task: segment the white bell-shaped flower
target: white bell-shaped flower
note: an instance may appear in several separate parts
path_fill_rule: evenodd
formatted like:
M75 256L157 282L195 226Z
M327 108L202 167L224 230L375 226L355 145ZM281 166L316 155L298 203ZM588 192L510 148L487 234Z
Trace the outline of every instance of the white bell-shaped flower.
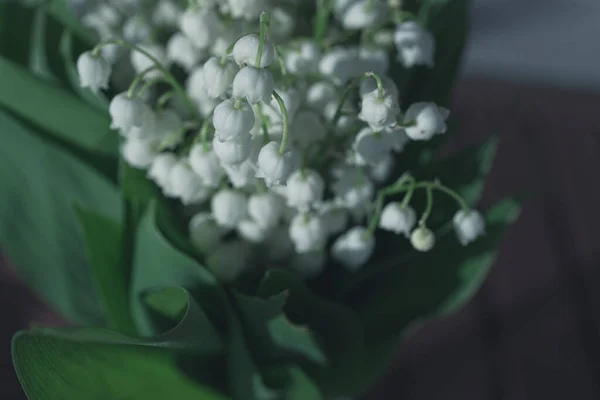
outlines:
M290 131L290 138L293 144L303 151L315 142L324 140L327 134L327 130L320 116L316 112L309 110L302 110L297 113Z
M215 154L223 165L238 165L248 159L252 146L252 140L250 134L243 134L226 141L221 141L216 135L213 139L212 143Z
M317 81L308 87L305 100L308 107L318 111L323 112L327 105L335 101L335 106L337 109L338 95L338 91L334 85L326 81Z
M175 27L178 23L182 13L183 12L176 2L169 0L160 0L156 5L152 14L152 22L156 25L162 27Z
M235 98L246 98L248 102L253 105L261 101L266 102L270 102L274 87L274 80L272 74L268 69L262 68L255 68L251 66L245 66L238 72L233 81L233 85L232 96Z
M237 165L223 165L230 182L232 186L239 189L249 187L254 185L258 181L256 177L256 167L252 161L249 159Z
M436 134L444 134L447 130L447 126L445 122L449 115L449 110L438 106L434 103L420 102L411 105L407 110L404 116L404 123L413 123L413 125L405 127L405 132L410 139L415 140L429 140Z
M410 68L416 65L424 65L432 68L434 63L435 40L432 34L424 29L418 22L412 21L408 21L397 25L394 36L394 40L398 55L398 59L406 68Z
M161 153L156 156L153 161L148 171L148 177L154 181L160 188L164 190L169 184L169 178L171 169L178 161L176 157L173 153Z
M231 15L234 19L238 19L243 18L249 21L257 19L260 15L262 11L266 10L268 6L266 0L226 0L229 6L229 10Z
M160 136L158 129L158 118L156 113L149 107L144 104L142 108L144 110L142 114L141 122L139 125L131 127L130 131L125 132L121 131L122 136L129 138L133 137L140 138L149 138L153 137L158 139Z
M287 181L286 195L287 197L287 205L301 211L305 212L312 208L317 204L322 201L325 187L325 183L321 176L316 171L309 169L301 169L291 174Z
M398 103L396 99L391 95L385 93L383 97L379 97L378 93L375 92L363 97L361 103L361 110L359 114L359 119L367 123L375 132L383 129L386 127L395 123L397 116L400 111Z
M435 234L429 229L425 226L419 226L412 232L410 236L410 240L411 244L415 250L422 252L426 252L430 250L434 247L435 243Z
M134 168L143 169L147 168L152 163L154 159L159 153L158 144L158 139L151 137L147 138L141 137L134 136L127 138L121 147L121 153L125 161Z
M189 38L197 48L202 49L208 48L213 42L217 33L221 28L222 22L221 24L220 18L213 8L205 7L190 7L182 14L179 20L179 25L181 32Z
M341 21L344 28L350 30L361 30L373 27L383 21L388 15L388 9L385 3L381 1L363 0L359 0L348 6L343 14Z
M226 231L217 225L212 215L208 212L200 212L192 217L188 225L188 229L190 240L194 247L203 254L210 252L213 249L221 242L222 238Z
M215 135L221 140L226 141L234 138L239 135L245 135L250 136L249 133L255 123L255 116L251 106L245 100L239 99L227 99L219 104L214 110L213 121L213 125L215 129Z
M474 210L464 211L466 210L460 210L453 216L453 225L459 241L464 247L475 240L479 237L485 234L485 221L482 215L478 211Z
M165 194L171 197L178 198L185 205L201 203L208 199L211 193L211 189L205 186L201 178L193 172L186 160L179 160L171 169L169 175L170 184L168 186L168 190Z
M298 46L291 49L285 56L284 62L288 72L295 75L310 74L318 72L318 65L321 53L319 45L314 41L304 41L296 45Z
M389 153L378 162L370 166L369 175L375 183L382 184L386 182L390 179L393 172L396 161L394 156L390 153Z
M393 127L389 127L385 128L383 132L388 135L393 151L399 153L403 151L405 147L410 141L410 140L404 128L397 126Z
M268 227L264 227L253 220L245 219L239 223L237 227L237 231L240 237L251 243L256 243L256 244L265 242L265 241L269 235L270 231Z
M329 235L335 235L345 230L349 220L348 213L344 208L332 201L328 201L318 205L317 210L325 225Z
M205 63L203 67L203 74L204 88L209 95L214 98L220 97L222 95L228 90L231 85L238 70L237 66L228 58L224 59L215 57L210 57Z
M126 133L130 131L132 127L141 125L148 110L148 107L144 104L142 100L136 97L131 97L125 92L117 95L112 99L109 107L109 111L111 118L111 128L120 130L122 133Z
M409 206L404 206L398 202L390 202L383 209L379 222L379 228L398 234L403 234L408 238L416 223L416 212Z
M327 239L327 231L322 219L318 215L306 213L299 213L291 220L289 228L289 235L294 245L296 253L305 253L320 250L324 247Z
M89 88L92 92L96 93L101 89L107 89L111 73L111 66L101 55L97 55L90 51L86 51L80 55L77 61L77 69L81 88Z
M137 74L139 74L156 65L153 60L145 54L135 50L130 53L130 62ZM169 63L168 60L165 49L161 45L155 44L143 44L138 46L155 58L158 62L160 67L167 67ZM152 79L162 77L162 72L158 68L144 74L144 79Z
M213 150L209 148L206 150L202 144L196 144L191 149L188 158L190 166L195 173L200 177L206 186L211 187L218 187L222 180L225 175L225 172L221 165L217 156Z
M248 260L252 254L251 249L248 243L241 240L234 240L232 241L220 242L218 246L210 252L206 260L206 265L215 275L221 281L230 282L236 279L244 270L247 266Z
M260 37L255 34L248 34L238 39L234 46L232 53L235 62L239 65L255 65L257 57L260 41ZM263 45L261 59L259 67L264 68L268 67L275 59L275 49L273 44L269 40L265 39Z
M166 47L167 57L170 61L182 67L187 71L191 71L198 62L201 56L201 54L194 46L191 40L186 36L180 33L175 33L169 40Z
M123 26L123 38L126 42L135 44L147 42L150 38L152 34L152 28L146 19L138 16L133 16L127 20Z
M211 200L211 208L215 221L219 226L227 228L235 228L240 222L246 218L247 214L247 199L243 194L237 191L228 189L223 189L216 193Z
M336 239L331 249L332 257L350 271L355 271L361 266L366 263L373 253L375 245L375 241L373 235L369 233L365 227L357 226L352 228Z
M305 278L313 278L319 275L323 270L327 261L327 256L325 252L321 250L294 254L291 260L291 268Z
M377 80L370 78L372 79L365 79L361 81L359 89L359 93L361 98L369 95L376 94L378 89ZM381 77L383 88L385 93L392 96L393 98L398 99L399 95L398 89L395 83L392 79L387 76L383 75Z
M186 81L186 90L190 97L198 104L198 108L203 117L208 117L220 102L216 99L211 97L206 90L204 83L203 70L203 66L198 66L192 70Z
M337 195L339 203L348 209L353 210L366 207L372 201L374 194L374 185L358 168L349 168L342 173L342 175L334 183L332 188L335 194Z
M376 132L369 128L363 128L356 137L353 144L353 149L367 165L375 165L383 159L390 153L392 146L391 137L383 132Z
M285 8L277 7L271 9L270 39L276 44L281 44L287 42L295 31L296 25L296 16L294 13L293 9L289 10Z
M282 155L279 152L280 143L276 142L270 142L261 149L258 158L258 170L256 174L257 178L263 178L268 186L283 184L296 167L298 160L297 154L291 149L286 150Z
M356 64L359 62L357 54L345 48L337 47L326 53L322 57L319 63L319 71L324 75L330 78L336 85L343 85L356 75Z
M350 7L354 4L360 1L361 0L334 0L333 3L333 13L336 18L341 20L349 8Z
M251 195L248 201L248 213L253 220L258 224L264 227L272 227L278 224L283 214L284 208L284 201L282 197L271 191L267 191L267 192Z

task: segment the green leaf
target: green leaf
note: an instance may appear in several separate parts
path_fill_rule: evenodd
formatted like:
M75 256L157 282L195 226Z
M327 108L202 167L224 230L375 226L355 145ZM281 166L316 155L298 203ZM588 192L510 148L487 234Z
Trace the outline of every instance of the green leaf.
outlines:
M494 261L497 249L504 232L518 217L520 206L516 200L505 200L492 208L486 215L486 236L465 247L461 246L455 236L450 233L438 238L436 245L432 251L415 257L411 262L400 265L379 277L380 285L359 306L358 310L366 330L367 349L363 363L365 373L363 391L383 373L394 355L394 351L402 335L414 331L414 327L424 319L449 314L463 306L477 291L487 275Z
M283 308L288 297L288 292L284 291L266 299L248 296L238 293L233 293L241 313L242 320L249 328L252 339L250 341L262 358L274 361L285 359L302 357L309 361L322 365L326 365L326 358L312 331L307 327L294 324L283 314Z
M190 308L178 326L156 339L148 340L131 338L110 330L84 328L40 329L19 333L13 338L12 349L15 369L25 392L30 400L64 400L95 399L162 400L169 398L180 400L225 400L225 397L191 380L178 369L179 362L188 357L190 352L215 351L215 347L206 347L207 342L199 341L194 320L199 309L190 297Z
M168 287L180 286L189 290L209 314L219 314L223 305L223 294L213 275L195 260L179 251L168 242L159 230L156 224L155 204L151 203L144 213L137 231L133 261L132 286L131 301L133 317L139 330L146 336L154 336L158 329L142 299L150 292Z
M30 55L29 59L30 69L38 76L52 82L55 78L49 66L46 51L46 29L48 16L47 15L43 8L37 8L34 12L33 25L30 48Z
M285 398L287 400L323 400L324 398L319 388L300 368L292 367L290 370L292 384Z
M118 151L118 135L110 130L108 114L100 112L82 102L67 92L36 77L17 65L6 59L0 57L0 106L1 106L61 139L74 144L83 149L106 155L116 155Z
M260 287L259 294L262 298L270 297L285 291L289 291L289 297L284 309L286 316L297 325L307 326L316 336L323 349L328 362L326 366L312 364L306 365L305 369L319 384L326 395L331 396L352 394L352 381L354 376L359 376L363 373L360 361L364 348L362 327L356 315L349 309L340 304L325 301L315 295L300 281L293 275L281 269L268 270Z
M78 39L85 43L88 46L94 46L98 41L93 31L83 26L72 10L64 0L50 0L45 2L43 6L48 14L58 21L62 25L70 31L74 33Z
M109 182L69 154L45 142L0 110L0 186L3 192L0 201L0 244L31 288L45 301L65 317L77 324L94 325L104 324L101 309L95 293L90 270L87 264L82 232L73 209L76 205L118 221L121 213L118 191Z
M233 400L262 400L257 396L261 393L262 385L262 379L249 351L243 333L240 322L230 309L229 316L229 337L227 349L227 361L229 377L230 394Z
M122 257L122 229L119 223L96 213L77 208L79 220L83 227L89 262L91 266L98 292L104 306L106 316L110 328L133 336L137 332L130 313L129 300L130 266L124 263Z

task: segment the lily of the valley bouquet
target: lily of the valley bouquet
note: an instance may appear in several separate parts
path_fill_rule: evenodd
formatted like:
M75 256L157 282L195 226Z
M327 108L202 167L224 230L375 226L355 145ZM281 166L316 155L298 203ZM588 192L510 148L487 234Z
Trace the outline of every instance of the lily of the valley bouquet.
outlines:
M466 302L486 276L502 231L517 217L518 203L506 200L486 211L475 209L496 148L493 140L444 159L437 151L456 125L448 101L463 47L468 1L462 0L286 0L131 0L62 2L57 0L33 5L1 5L0 70L0 245L34 291L68 321L71 328L36 328L16 334L12 346L15 369L30 400L109 399L150 400L207 400L328 399L365 394L387 368L400 339L428 317L449 313Z

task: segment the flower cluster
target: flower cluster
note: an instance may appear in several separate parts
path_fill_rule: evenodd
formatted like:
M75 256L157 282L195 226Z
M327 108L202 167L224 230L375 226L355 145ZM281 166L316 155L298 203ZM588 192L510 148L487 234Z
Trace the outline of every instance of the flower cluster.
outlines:
M117 53L123 51L135 75L128 89L113 98L109 107L113 128L123 136L121 152L126 162L135 168L144 169L164 194L199 212L189 220L189 238L221 279L232 280L246 267L246 260L253 254L263 256L268 263L288 266L307 276L318 275L330 258L354 272L368 261L374 251L376 228L405 235L416 250L427 251L434 247L435 235L426 225L431 209L434 190L456 197L460 209L452 219L460 242L465 245L484 233L484 220L478 212L470 209L456 193L439 182L418 182L409 174L393 177L395 160L410 141L425 141L445 132L449 110L429 102L415 103L401 111L398 89L388 73L396 61L407 67L434 65L434 37L414 20L400 21L394 19L401 11L399 4L377 0L335 0L329 10L318 10L325 26L309 38L294 23L294 13L301 1L275 2L264 0L192 0L186 9L180 9L177 1L163 0L151 3L148 13L128 16L125 1L105 3L82 16L85 23L97 31L103 41L94 49L81 55L77 64L82 86L97 91L107 88ZM416 190L426 190L429 204L419 220L409 201ZM360 43L344 40L343 32L358 32L361 38ZM174 69L187 73L185 85L179 84ZM404 194L402 201L385 203L388 196ZM167 41L157 41L167 31Z

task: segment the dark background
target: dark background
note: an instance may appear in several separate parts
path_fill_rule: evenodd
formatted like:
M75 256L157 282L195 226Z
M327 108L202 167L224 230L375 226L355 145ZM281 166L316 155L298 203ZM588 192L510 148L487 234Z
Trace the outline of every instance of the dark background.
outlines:
M597 231L600 224L600 47L597 40L600 35L600 3L595 0L527 0L475 0L474 30L465 65L465 73L456 90L453 117L460 121L460 130L452 142L452 150L482 139L493 133L501 132L498 156L487 185L482 208L507 195L525 192L530 194L519 220L506 236L493 271L481 290L465 309L451 318L431 323L405 341L399 350L396 364L374 392L372 399L443 400L600 399L600 236ZM9 345L12 334L32 323L55 324L61 321L45 309L9 270L6 260L0 260L0 300L3 322L0 326L0 400L24 400L12 368Z

